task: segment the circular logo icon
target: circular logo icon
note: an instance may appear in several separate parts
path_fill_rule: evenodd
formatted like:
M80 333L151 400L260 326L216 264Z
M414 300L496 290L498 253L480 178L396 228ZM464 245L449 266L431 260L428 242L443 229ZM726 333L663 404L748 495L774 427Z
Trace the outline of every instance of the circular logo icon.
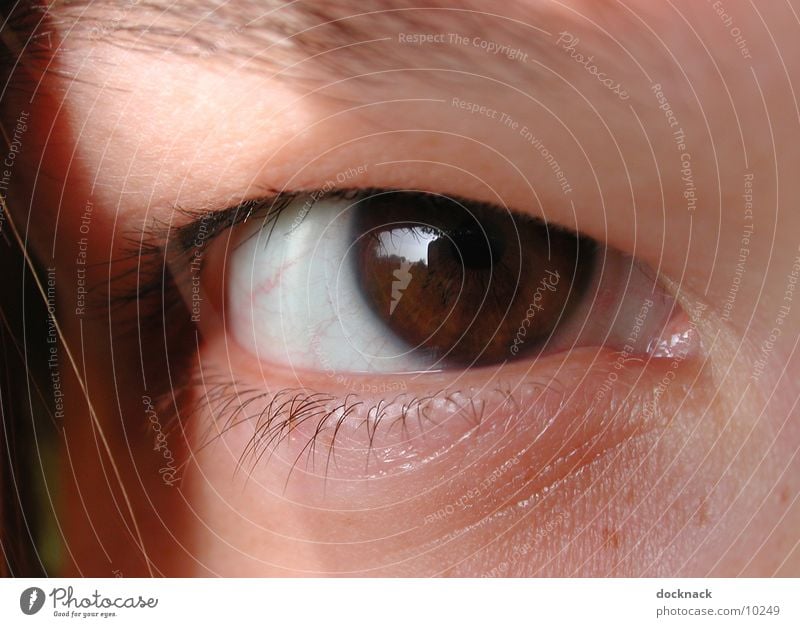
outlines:
M30 587L22 592L20 599L20 607L22 612L27 615L32 615L40 611L44 604L45 600L45 595L43 589L36 587Z

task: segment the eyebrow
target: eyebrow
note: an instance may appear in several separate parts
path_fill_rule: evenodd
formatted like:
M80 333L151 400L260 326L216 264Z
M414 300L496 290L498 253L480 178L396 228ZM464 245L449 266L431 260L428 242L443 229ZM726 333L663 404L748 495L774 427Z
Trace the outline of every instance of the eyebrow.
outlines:
M377 80L388 71L418 69L423 62L425 67L473 73L485 72L502 80L558 80L546 65L567 65L566 55L555 44L554 34L547 30L557 12L562 23L580 19L557 9L559 5L538 0L506 2L503 16L486 10L486 5L474 0L373 0L367 5L356 0L55 0L46 7L38 29L50 28L62 35L65 48L78 42L101 42L134 50L184 55L227 63L245 60L280 77L303 81L328 81L365 74ZM585 43L611 67L620 52L609 39L598 34ZM614 12L615 21L631 21L628 12L614 10L608 0L595 0L587 11ZM419 44L407 41L409 35L439 36L442 41ZM477 45L453 44L449 38L456 34ZM26 3L28 14L36 3ZM44 38L28 36L32 43ZM527 62L514 62L513 54ZM511 62L497 63L505 55Z

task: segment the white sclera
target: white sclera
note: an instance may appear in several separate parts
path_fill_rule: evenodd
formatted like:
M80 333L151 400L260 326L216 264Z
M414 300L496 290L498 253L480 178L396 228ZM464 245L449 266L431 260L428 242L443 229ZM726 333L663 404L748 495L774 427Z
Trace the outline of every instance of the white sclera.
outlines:
M394 336L369 308L358 286L353 264L352 201L341 199L320 199L309 209L310 197L300 197L283 210L272 225L256 219L241 228L228 258L226 318L236 340L263 361L281 366L332 373L366 372L381 373L422 371L430 369L433 364L422 351L415 351Z

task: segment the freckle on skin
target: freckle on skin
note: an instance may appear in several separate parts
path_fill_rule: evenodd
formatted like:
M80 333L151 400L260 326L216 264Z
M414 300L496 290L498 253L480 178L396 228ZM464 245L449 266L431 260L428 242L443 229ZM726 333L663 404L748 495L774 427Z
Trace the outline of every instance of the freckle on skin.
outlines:
M709 521L709 515L707 502L703 501L699 505L693 518L695 519L696 523L700 526L706 525Z
M603 534L603 545L608 548L615 550L619 549L620 543L620 539L618 534L616 530L604 529Z

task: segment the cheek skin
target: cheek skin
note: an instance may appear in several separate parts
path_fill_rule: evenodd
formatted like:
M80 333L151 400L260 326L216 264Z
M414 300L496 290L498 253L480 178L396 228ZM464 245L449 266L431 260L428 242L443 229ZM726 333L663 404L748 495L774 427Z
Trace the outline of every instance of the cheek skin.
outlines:
M493 378L482 372L426 389L472 390L451 395L451 400L428 405L425 419L409 418L392 429L390 419L369 431L362 416L342 423L333 456L328 457L330 433L319 433L313 454L307 445L319 421L302 424L276 447L270 447L259 462L235 469L254 432L252 421L243 421L197 452L187 478L198 494L193 497L208 526L199 543L211 569L230 574L362 574L367 575L596 574L633 572L634 563L618 568L612 555L620 555L624 537L634 546L638 534L630 527L645 528L658 520L664 543L685 521L664 519L663 513L646 509L647 491L662 476L671 457L667 453L680 443L680 424L671 418L681 404L681 416L690 415L701 402L689 389L703 371L690 359L672 370L670 361L627 362L613 386L599 397L596 392L614 369L615 352L576 350L569 355L540 359L535 365L511 366ZM238 379L256 385L264 374L233 346L208 345L203 363L236 363ZM225 417L223 413L199 418L195 443L199 449ZM482 420L454 409L453 399L470 397L484 405ZM299 384L278 372L266 375L271 389ZM671 369L669 390L652 406L652 391ZM308 387L325 391L332 383L324 377ZM408 394L422 394L420 381L408 383ZM603 533L602 529L624 529L626 534ZM380 399L363 399L370 407Z

